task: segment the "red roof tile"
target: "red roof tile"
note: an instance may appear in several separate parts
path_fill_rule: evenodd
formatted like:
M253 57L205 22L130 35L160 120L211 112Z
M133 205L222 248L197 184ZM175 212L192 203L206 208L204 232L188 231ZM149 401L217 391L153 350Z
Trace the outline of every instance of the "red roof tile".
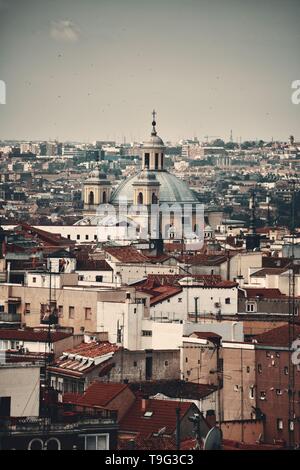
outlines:
M287 296L280 291L279 289L275 288L244 288L242 289L246 291L246 296L248 299L252 299L257 297L267 299L278 299L282 298L283 299L287 299Z
M95 382L90 385L82 396L78 399L77 403L81 405L88 406L92 406L103 407L108 406L108 404L127 388L129 388L127 384L115 383L111 383Z
M105 247L104 250L110 255L115 258L120 262L129 263L147 263L150 261L149 260L145 255L141 253L133 247L131 246L124 246L120 247Z
M0 339L6 340L9 339L14 340L18 340L32 342L48 342L48 331L44 330L39 331L29 330L24 330L4 329L0 329ZM71 333L57 332L51 332L51 342L56 342L64 339L73 335Z
M165 434L169 435L173 434L176 428L176 408L180 407L180 417L183 418L193 405L192 403L166 400L149 400L137 399L123 418L120 423L120 432L133 432L145 437L150 437L153 433L157 433L161 428L166 427ZM145 417L145 412L153 412L152 416ZM141 404L146 403L145 409Z
M254 338L258 344L269 346L288 347L290 340L289 329L289 325L288 324L281 326L268 331L258 335L255 335ZM300 337L300 325L294 325L294 335L292 335L291 341Z
M65 351L65 353L78 355L89 358L94 358L102 356L108 354L108 353L117 351L120 348L116 345L106 341L102 342L98 342L82 343L74 348L69 350Z

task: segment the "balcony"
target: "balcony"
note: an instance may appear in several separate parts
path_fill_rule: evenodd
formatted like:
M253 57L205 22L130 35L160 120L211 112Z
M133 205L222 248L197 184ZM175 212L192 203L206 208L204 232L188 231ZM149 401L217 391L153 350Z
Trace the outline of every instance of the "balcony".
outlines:
M21 314L15 313L10 313L0 312L0 322L13 323L21 323Z

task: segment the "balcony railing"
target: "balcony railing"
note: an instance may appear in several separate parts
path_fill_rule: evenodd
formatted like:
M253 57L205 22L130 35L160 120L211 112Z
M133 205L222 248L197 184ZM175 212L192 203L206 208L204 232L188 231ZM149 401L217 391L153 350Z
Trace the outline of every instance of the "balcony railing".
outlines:
M0 312L0 321L3 322L13 322L20 323L21 321L21 314L15 313L8 313Z

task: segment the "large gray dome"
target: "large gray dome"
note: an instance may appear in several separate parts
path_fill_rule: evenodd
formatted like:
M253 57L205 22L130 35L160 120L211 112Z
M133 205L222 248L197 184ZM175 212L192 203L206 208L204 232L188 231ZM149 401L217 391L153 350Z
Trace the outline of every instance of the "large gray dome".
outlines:
M196 196L189 188L185 182L179 179L174 175L166 171L152 171L160 185L159 192L159 203L194 203L199 202ZM133 203L133 189L132 184L138 181L141 172L123 181L116 189L113 193L110 200L111 204L118 204L121 199L126 199L128 203Z

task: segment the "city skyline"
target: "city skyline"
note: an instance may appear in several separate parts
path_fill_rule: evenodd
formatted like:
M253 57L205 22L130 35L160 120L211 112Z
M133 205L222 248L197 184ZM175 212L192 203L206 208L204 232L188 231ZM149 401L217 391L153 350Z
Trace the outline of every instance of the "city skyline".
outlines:
M0 139L78 141L87 142L96 140L141 141L148 133L152 108L158 111L158 132L164 135L166 140L175 141L196 136L203 140L207 135L228 140L232 128L234 140L265 139L286 140L291 133L297 138L300 107L291 102L291 83L299 78L298 27L300 5L294 0L283 3L276 0L269 0L262 5L255 0L246 3L236 0L224 2L216 1L157 2L117 1L111 2L89 0L85 2L64 0L60 2L30 0L26 2L1 0L0 5L0 40L2 47L0 62L0 79L5 81L7 89L7 104L0 107Z

